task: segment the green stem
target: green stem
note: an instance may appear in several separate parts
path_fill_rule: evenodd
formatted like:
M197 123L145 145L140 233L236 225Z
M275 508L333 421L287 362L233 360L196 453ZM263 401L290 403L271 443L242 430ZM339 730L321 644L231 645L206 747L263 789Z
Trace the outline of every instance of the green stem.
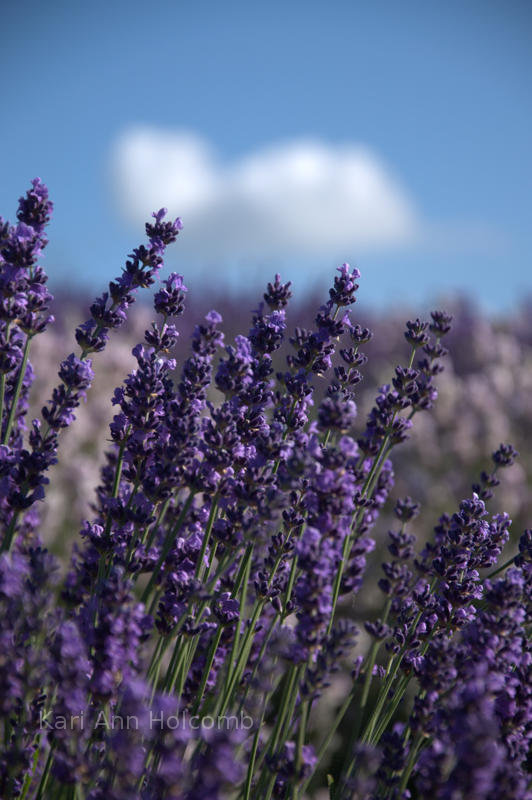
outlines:
M249 573L251 566L251 559L253 548L253 544L249 542L241 562L239 568L231 594L232 598L236 597L242 585L244 596L244 605L245 603L245 593L247 589L247 583L249 579Z
M317 757L316 766L320 763L327 752L330 744L338 728L354 699L356 692L356 686L351 691L347 696L339 710L332 725L329 728L326 736L319 748L317 752ZM310 775L303 784L301 788L301 792L304 793L312 777Z
M162 660L164 649L161 651L154 668L152 676L152 690L150 698L149 707L152 707L159 680L160 673Z
M284 621L288 614L287 607L290 600L293 589L295 582L297 571L298 561L298 557L296 552L294 551L292 563L285 597L285 601L283 606L282 619Z
M362 694L354 727L349 737L348 744L346 748L346 759L350 758L355 744L358 738L369 696L371 686L373 679L373 670L376 660L377 655L381 642L376 639L372 644L366 660L365 674ZM391 607L392 600L389 597L385 604L383 612L383 622L386 623ZM344 765L349 770L349 763L344 761Z
M250 800L250 795L257 751L262 723L265 709L263 708L262 714L254 737L251 751L249 759L249 762L244 790L244 800Z
M212 501L207 525L203 539L202 544L195 571L195 578L199 579L202 571L205 554L209 543L211 531L215 519L218 506L218 498L216 494Z
M253 685L258 670L262 662L268 645L275 629L278 619L278 613L272 619L268 630L262 644L256 661L250 676L246 683L245 690L239 705L239 713L242 711L249 692Z
M55 747L55 741L53 741L50 747L45 765L39 784L36 795L35 800L42 800L48 779L50 771L51 766L53 761L53 755Z
M371 744L377 744L380 740L404 695L408 687L411 677L405 673L399 681L394 692L394 697L383 717L377 725L374 733L371 738ZM424 643L421 650L423 656L428 648L434 633L433 631Z
M270 736L267 744L264 748L260 757L258 766L260 766L268 753L272 754L277 748L282 728L287 707L293 691L294 684L296 680L297 672L297 666L292 666L286 676L277 716L274 728ZM259 784L259 788L264 782L264 774L262 774Z
M246 588L251 562L252 545L250 544L241 562L232 593L232 597L235 597L239 591L243 580ZM187 652L187 656L184 661L179 657L180 670L179 695L180 695L187 675L193 660L198 643L197 638L194 642L189 642L186 648ZM199 608L196 614L195 621L199 622L200 618L208 604L205 600ZM235 640L233 644L233 649L229 663L231 665L238 640L239 627L235 633ZM204 577L204 581L208 576L212 567L216 543L212 553L208 568ZM240 613L239 626L245 599L245 590L240 605ZM178 672L171 680L174 682ZM175 647L178 648L178 642Z
M375 727L380 717L381 712L387 699L389 691L399 669L407 645L405 644L399 654L392 661L390 665L391 668L379 695L379 697L364 731L362 738L362 742L369 742Z
M154 685L156 685L158 672L160 667L161 661L168 645L168 641L166 638L160 637L155 647L149 667L146 676L149 683L154 677Z
M266 602L266 598L261 598L256 605L248 628L246 631L233 673L229 672L229 678L226 690L222 698L217 704L215 713L219 714L223 712L229 703L236 685L247 662L252 645L255 632L255 626ZM281 554L276 560L271 573L268 583L269 588L272 584L277 570L282 558ZM232 663L228 667L232 669Z
M114 479L112 490L112 498L117 498L118 494L120 483L123 466L123 462L125 451L132 425L129 425L125 438L120 444Z
M298 693L297 689L306 665L292 667L293 675L290 684L290 690L288 694L288 703L281 707L279 716L282 723L276 728L277 733L273 740L270 752L273 755L286 740L294 717L294 711ZM274 773L269 782L264 800L270 800L275 783L276 774Z
M230 669L232 668L238 648L242 623L244 618L248 584L251 567L251 560L253 549L253 544L249 543L243 557L231 595L234 599L240 590L240 586L242 583L242 589L239 607L239 617L235 629L231 651L228 663Z
M24 781L23 788L22 792L20 796L20 800L25 800L28 793L30 787L33 781L38 764L40 755L40 737L37 737L37 744L34 755L33 760L33 766L30 772L28 772Z
M170 503L170 498L167 498L162 505L157 518L154 522L151 528L147 527L143 537L143 542L146 546L146 549L150 549L153 543L158 527L162 524Z
M371 744L377 744L386 730L389 723L396 711L403 698L411 678L404 674L399 680L395 688L393 698L390 702L383 717L378 722L369 740Z
M332 608L327 629L327 636L329 636L331 632L333 623L341 585L341 582L345 566L351 547L351 536L346 536L343 543L341 560L336 574L333 589Z
M18 512L13 512L13 516L10 524L6 532L5 538L2 543L1 551L9 552L10 551L15 537L14 536L18 518L20 511L16 511Z
M182 673L183 664L186 659L188 642L183 643L176 639L176 642L167 673L164 690L168 694L172 692L176 683L177 679ZM181 696L184 682L184 677L179 685L179 689L177 693L179 697Z
M494 577L499 574L510 566L515 563L515 559L519 556L517 554L510 559L487 575L483 580L490 579Z
M23 358L19 372L16 387L11 402L11 406L6 428L2 442L3 445L8 444L15 417L17 410L19 398L26 370L29 354L31 340L31 336L27 336L24 349Z
M3 423L5 394L6 377L5 373L1 373L0 376L0 434L3 426Z
M366 670L360 707L362 714L365 709L368 698L373 675L373 669L376 661L376 657L381 643L379 640L375 640L372 644L368 657L368 661ZM389 597L385 605L382 620L385 625L387 621L391 606L392 601Z
M417 756L421 747L423 740L422 734L418 733L412 743L408 759L402 774L401 781L399 786L398 795L401 798L406 788L411 774L416 762Z
M303 701L297 739L296 750L296 783L293 794L295 800L297 800L299 793L298 783L302 765L302 751L306 736L306 731L310 707L310 701L308 700Z
M306 664L294 667L294 674L295 678L290 696L288 705L284 714L284 720L282 726L280 739L276 742L276 747L282 745L287 738L294 720L294 714L298 693L298 688L306 667Z
M222 626L219 626L215 634L211 643L204 668L201 682L194 705L192 715L196 715L201 705L205 689L215 656L216 652L218 648L223 631Z
M162 548L160 556L155 567L148 583L141 597L141 601L145 604L158 578L160 570L170 551L175 541L175 538L180 530L193 501L195 492L191 491L188 496L186 501L175 525L168 533Z
M342 556L335 579L333 590L332 610L328 626L327 633L330 634L332 628L344 570L353 544L356 538L357 527L364 513L363 506L354 516L349 535L345 538L342 552ZM371 493L383 467L386 458L393 445L390 445L390 434L387 434L384 439L374 460L371 468L362 488L362 497L368 497ZM411 367L415 353L414 349L409 360L409 368ZM397 410L392 416L392 424L397 414Z
M256 624L264 606L266 601L261 599L256 606L248 627L244 635L241 648L238 655L234 669L230 663L229 669L227 685L216 706L215 715L222 715L229 704L238 681L247 661L252 644Z

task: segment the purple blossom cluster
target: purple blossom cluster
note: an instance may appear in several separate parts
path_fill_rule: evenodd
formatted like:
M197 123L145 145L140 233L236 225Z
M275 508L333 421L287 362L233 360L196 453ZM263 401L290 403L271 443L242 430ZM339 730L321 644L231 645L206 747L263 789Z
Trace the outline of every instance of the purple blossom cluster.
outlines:
M147 243L133 250L122 273L90 307L90 318L75 330L79 350L59 363L59 381L37 419L26 425L29 392L34 376L29 360L30 343L50 325L45 271L38 264L52 207L45 186L37 179L19 205L17 225L0 225L0 527L0 671L3 740L0 746L1 796L6 798L234 800L304 798L328 785L332 799L389 800L412 797L514 799L530 798L531 679L530 620L532 534L526 529L512 558L502 559L512 522L507 514L488 510L503 471L518 458L511 445L501 445L455 512L441 514L432 537L419 542L414 532L420 503L394 494L394 454L436 402L452 317L442 311L407 321L398 365L364 414L360 394L372 331L352 318L360 272L343 263L310 326L290 328L291 285L274 276L242 334L224 337L222 316L212 309L192 331L185 356L176 360L179 327L189 293L181 275L173 273L155 287L152 322L132 351L133 365L109 399L114 413L104 442L104 461L87 518L80 523L66 569L41 546L38 504L46 505L50 468L62 459L62 437L90 390L97 367L92 358L106 347L110 332L124 325L138 289L151 287L182 225L157 212L146 226ZM394 520L383 564L377 523L391 504ZM342 676L342 695L323 729L321 709ZM382 598L379 612L367 610L366 592Z

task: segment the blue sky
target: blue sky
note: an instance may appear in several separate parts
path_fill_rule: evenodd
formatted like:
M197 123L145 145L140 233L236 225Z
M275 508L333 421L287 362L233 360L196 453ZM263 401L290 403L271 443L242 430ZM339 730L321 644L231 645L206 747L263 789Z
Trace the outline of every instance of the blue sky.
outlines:
M317 283L325 287L336 261L349 260L363 271L361 294L367 303L384 305L401 300L416 302L462 290L491 310L506 310L532 289L532 199L531 128L532 6L526 2L339 2L151 2L23 2L4 4L0 56L2 80L0 214L13 217L17 198L35 174L47 181L56 206L46 263L52 282L97 287L117 272L128 249L142 239L141 219L152 196L182 215L185 228L170 265L183 271L192 286L206 283L230 290L279 269L299 287Z

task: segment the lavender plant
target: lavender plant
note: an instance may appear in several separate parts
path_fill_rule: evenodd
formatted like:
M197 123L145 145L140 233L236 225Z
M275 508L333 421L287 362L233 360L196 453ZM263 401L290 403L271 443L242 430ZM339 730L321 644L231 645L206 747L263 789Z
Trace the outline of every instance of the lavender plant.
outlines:
M498 564L512 524L507 514L488 511L501 471L518 456L510 445L501 445L457 509L440 517L433 534L418 542L411 528L420 506L409 497L394 498L392 451L406 441L416 420L434 407L452 318L442 310L406 323L403 359L378 393L365 422L359 423L356 396L367 359L361 350L373 334L352 318L360 272L343 264L310 329L296 327L291 334L287 317L292 288L275 275L250 319L248 333L225 342L221 315L213 310L194 328L187 357L178 365L173 357L188 290L181 275L171 274L153 294L154 321L133 350L136 365L109 398L115 409L90 514L73 538L71 562L66 570L42 547L37 503L46 500L49 468L61 458L61 432L71 424L93 381L93 356L104 349L111 331L123 325L137 290L153 285L167 246L176 240L182 223L166 221L163 209L146 226L147 244L135 248L120 275L91 306L89 319L75 330L79 350L60 362L58 387L27 430L28 397L34 375L29 359L30 345L51 323L45 273L38 264L52 207L45 186L37 179L19 204L17 225L0 224L0 510L2 533L0 568L1 797L9 798L263 799L320 796L382 800L401 798L530 798L532 533L522 533L517 554ZM395 525L388 535L388 556L375 580L376 524L386 503L393 505ZM322 706L342 675L342 696L322 727ZM364 619L365 595L380 596L380 610Z

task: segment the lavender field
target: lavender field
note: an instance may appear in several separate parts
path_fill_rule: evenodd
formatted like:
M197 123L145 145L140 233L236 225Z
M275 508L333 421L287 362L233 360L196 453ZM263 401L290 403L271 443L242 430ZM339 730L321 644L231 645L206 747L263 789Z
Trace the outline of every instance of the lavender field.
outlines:
M259 296L194 296L185 276L164 271L164 260L187 233L162 210L154 213L118 275L98 298L50 296L41 258L53 207L44 184L38 178L20 199L15 219L0 222L0 695L3 737L0 742L0 798L177 800L348 800L525 800L532 797L532 646L531 641L532 521L532 313L526 302L515 314L489 318L464 301L425 313L415 308L377 313L364 304L364 275L347 263L338 267L322 297L293 297L289 274L267 276Z

